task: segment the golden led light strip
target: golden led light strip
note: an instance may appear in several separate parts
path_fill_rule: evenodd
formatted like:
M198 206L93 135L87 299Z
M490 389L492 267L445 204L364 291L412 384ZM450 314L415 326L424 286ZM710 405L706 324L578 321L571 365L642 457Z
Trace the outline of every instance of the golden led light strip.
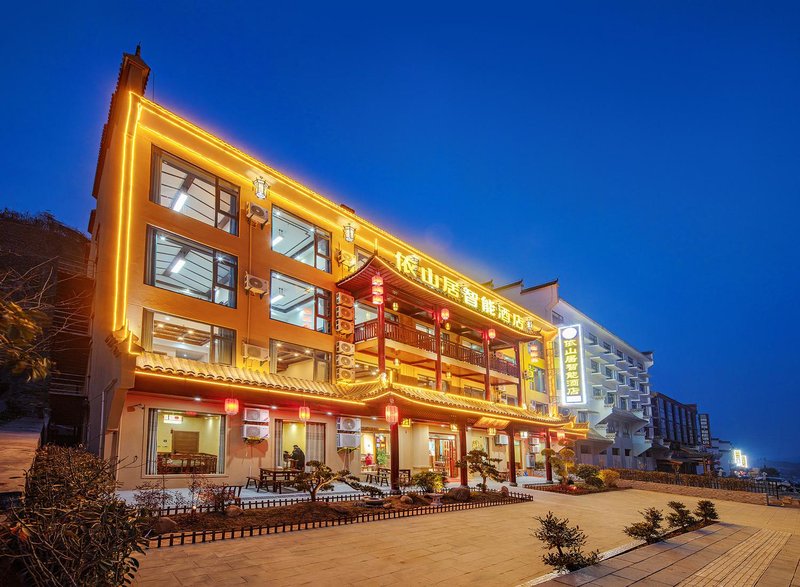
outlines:
M170 124L186 132L193 134L213 147L222 148L245 164L261 168L267 173L276 177L335 212L353 220L365 226L397 245L404 247L442 269L457 275L484 293L490 293L505 300L509 305L524 313L528 313L520 306L473 280L404 242L368 221L345 209L289 177L231 145L218 137L143 97L139 97L145 109L160 117ZM552 328L552 325L540 317L532 315L543 327ZM217 164L222 168L228 170L227 166ZM253 179L245 177L248 182ZM324 220L330 223L330 218ZM204 160L208 158L201 155Z
M133 184L134 167L136 148L136 141L137 131L142 110L141 103L138 102L136 118L131 139L130 168L128 175L128 203L127 216L126 239L126 247L124 280L122 306L122 320L126 322L127 312L128 283L130 271L130 239L132 220Z
M114 296L113 319L113 331L117 330L120 323L118 319L120 280L120 258L122 254L123 214L124 184L125 186L125 162L127 150L128 133L133 97L133 92L129 92L128 97L128 106L124 131L123 138L122 162L120 174L118 217L117 244L117 254L115 260Z

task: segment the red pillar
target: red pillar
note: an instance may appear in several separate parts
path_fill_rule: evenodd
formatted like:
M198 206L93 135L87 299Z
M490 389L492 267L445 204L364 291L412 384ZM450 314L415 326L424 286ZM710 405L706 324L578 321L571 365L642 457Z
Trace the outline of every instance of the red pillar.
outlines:
M386 367L385 320L385 313L384 304L382 303L377 305L377 310L378 316L377 320L378 328L377 338L378 348L378 370L379 374L386 373Z
M459 423L459 437L460 459L465 460L468 452L466 428L467 428L467 423L465 419ZM468 487L468 469L467 466L460 468L460 483L462 487Z
M436 347L435 379L436 383L436 388L438 391L442 391L442 357L441 353L442 349L441 336L441 322L439 310L438 309L434 311L434 335Z
M390 426L390 472L391 494L400 494L399 475L399 423Z
M515 454L515 445L514 438L515 430L510 424L508 427L509 443L509 479L510 485L516 487L517 485Z
M514 346L516 362L518 370L517 397L517 405L522 407L523 403L523 377L521 359L520 346L518 342Z
M546 480L549 482L553 482L553 477L552 466L550 460L550 458L546 456L545 460ZM545 433L545 448L550 449L551 447L550 432L548 428Z
M483 335L483 346L485 366L484 385L485 383L485 400L490 401L492 400L491 393L490 363L490 350L488 333L484 332Z

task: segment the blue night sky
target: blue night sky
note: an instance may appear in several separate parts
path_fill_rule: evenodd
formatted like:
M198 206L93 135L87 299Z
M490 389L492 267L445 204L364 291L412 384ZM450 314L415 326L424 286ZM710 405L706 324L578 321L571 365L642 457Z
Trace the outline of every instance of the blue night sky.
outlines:
M48 210L74 227L86 228L99 140L122 53L142 42L142 56L153 69L155 100L477 278L538 283L559 277L562 296L639 348L655 350L653 388L709 411L714 435L732 440L758 465L763 457L800 460L794 437L800 405L796 351L800 341L797 289L800 284L796 221L800 191L800 2L571 2L536 6L458 3L438 9L434 3L303 5L296 10L256 3L220 2L204 9L199 3L50 3L12 3L4 12L0 133L3 180L0 205L32 211Z

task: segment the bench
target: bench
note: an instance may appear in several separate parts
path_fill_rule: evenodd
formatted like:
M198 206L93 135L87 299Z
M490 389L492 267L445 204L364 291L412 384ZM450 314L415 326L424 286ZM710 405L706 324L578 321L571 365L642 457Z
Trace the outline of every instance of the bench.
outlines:
M285 479L281 480L275 480L273 483L273 492L278 492L276 493L282 494L283 488L286 487L290 487L295 488L296 479Z

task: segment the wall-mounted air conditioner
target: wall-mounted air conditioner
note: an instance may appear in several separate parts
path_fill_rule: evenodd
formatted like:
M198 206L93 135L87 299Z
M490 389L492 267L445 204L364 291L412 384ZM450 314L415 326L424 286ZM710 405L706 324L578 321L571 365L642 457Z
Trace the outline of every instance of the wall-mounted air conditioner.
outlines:
M336 423L338 431L355 432L361 432L361 422L360 418L346 417L337 417Z
M354 356L350 355L336 354L336 363L337 367L343 367L347 369L353 369L355 366L355 360Z
M269 422L269 410L260 408L244 407L242 414L242 418L245 422L252 423L262 423Z
M267 208L254 203L248 202L246 206L246 218L253 224L259 226L262 228L269 222L269 213Z
M335 311L336 317L345 320L352 321L354 318L354 311L352 307L348 307L339 305L337 305Z
M335 349L337 354L346 355L354 355L355 351L355 344L345 341L336 341Z
M346 434L336 434L337 449L342 448L349 448L356 449L360 447L361 437L360 433L350 433Z
M509 443L509 439L508 435L502 434L497 434L495 437L495 445L508 445Z
M351 369L337 367L336 372L336 379L340 381L352 381L354 377L354 371Z
M335 322L335 328L338 333L347 335L353 333L353 325L352 321L343 320L338 318Z
M265 439L269 437L269 425L246 424L242 426L243 430L243 438L256 438Z
M269 361L269 353L268 349L247 343L243 343L243 357L246 359L251 359L256 360L262 363Z
M343 292L336 292L335 299L337 306L342 306L352 308L354 304L354 298L350 295Z
M264 279L245 273L245 291L263 297L269 290L269 283Z

